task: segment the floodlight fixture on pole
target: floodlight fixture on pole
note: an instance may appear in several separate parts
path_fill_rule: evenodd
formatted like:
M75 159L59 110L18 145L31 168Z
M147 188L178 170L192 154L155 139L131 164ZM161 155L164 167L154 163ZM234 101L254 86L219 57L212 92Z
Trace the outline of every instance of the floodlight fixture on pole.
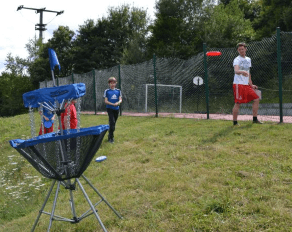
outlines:
M39 30L39 40L40 38L42 42L43 36L43 31L47 30L46 29L46 24L43 24L43 12L57 13L56 16L60 15L61 14L65 12L63 11L56 11L46 10L46 8L29 8L25 7L22 5L20 5L17 9L17 11L22 9L35 10L35 14L40 13L40 19L39 24L36 24L35 30Z

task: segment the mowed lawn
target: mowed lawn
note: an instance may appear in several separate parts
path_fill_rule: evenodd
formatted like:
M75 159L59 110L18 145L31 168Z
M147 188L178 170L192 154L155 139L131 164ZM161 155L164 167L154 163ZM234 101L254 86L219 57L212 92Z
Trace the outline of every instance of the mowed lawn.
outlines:
M262 125L254 124L250 121L240 122L241 127L233 127L231 121L121 116L118 120L115 135L115 143L111 144L106 141L106 137L94 158L107 155L107 160L101 163L92 161L84 174L117 211L124 217L121 221L103 202L97 206L100 217L108 231L124 232L177 231L292 231L292 185L291 138L292 124L277 124L269 121ZM21 115L13 117L0 119L0 231L22 232L30 230L42 205L51 181L41 176L17 151L10 147L8 140L19 138L25 139L30 137L29 115ZM91 215L77 224L53 221L51 231L86 232L102 230L95 216ZM56 214L72 218L68 190L61 188L57 203ZM106 115L81 115L81 126L86 127L109 123ZM74 193L77 215L84 213L89 207L78 187ZM42 214L35 231L46 231L49 223L49 216ZM91 201L95 203L100 198L83 182ZM53 197L51 197L45 210L51 212Z

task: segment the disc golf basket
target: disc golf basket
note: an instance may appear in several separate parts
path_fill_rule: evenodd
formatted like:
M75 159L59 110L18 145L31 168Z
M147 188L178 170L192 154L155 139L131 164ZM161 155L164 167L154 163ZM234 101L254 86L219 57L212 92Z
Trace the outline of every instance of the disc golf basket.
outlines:
M52 183L45 198L44 202L35 221L31 231L34 231L42 214L50 215L50 219L47 231L50 231L53 220L73 223L77 223L90 215L94 214L103 230L107 231L101 220L96 207L103 202L120 218L122 218L119 214L99 192L83 174L89 165L98 150L109 127L108 125L102 125L86 128L80 128L80 99L85 93L85 84L80 83L70 85L39 89L23 94L24 105L30 109L31 132L34 128L32 108L44 107L53 113L57 114L58 118L59 128L55 125L56 130L54 132L36 136L32 131L32 138L26 140L16 139L10 141L11 146L17 150L33 167L45 177L51 179ZM62 129L61 116L65 109L72 99L77 99L78 120L77 129ZM61 186L68 190L72 218L68 218L61 216L55 214L58 196ZM74 199L74 191L78 186L89 205L89 209L78 217L77 214ZM81 176L94 192L98 195L100 199L96 204L92 203L79 179ZM56 188L51 212L44 211L46 205L53 191L55 184ZM70 117L70 114L66 116Z

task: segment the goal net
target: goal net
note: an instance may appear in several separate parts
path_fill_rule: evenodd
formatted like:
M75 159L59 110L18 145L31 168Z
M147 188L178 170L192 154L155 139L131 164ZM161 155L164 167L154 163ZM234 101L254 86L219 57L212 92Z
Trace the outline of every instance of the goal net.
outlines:
M181 113L182 107L182 86L176 85L172 85L156 84L157 94L157 104L160 112L166 112L177 113L177 112ZM146 84L145 87L145 112L155 112L155 84Z

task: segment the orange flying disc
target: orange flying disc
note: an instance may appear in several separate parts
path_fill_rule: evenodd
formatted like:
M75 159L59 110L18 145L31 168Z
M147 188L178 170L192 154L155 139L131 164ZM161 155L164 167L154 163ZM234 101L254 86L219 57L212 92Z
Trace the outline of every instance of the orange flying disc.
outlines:
M218 51L210 51L205 54L208 56L220 56L222 53Z

